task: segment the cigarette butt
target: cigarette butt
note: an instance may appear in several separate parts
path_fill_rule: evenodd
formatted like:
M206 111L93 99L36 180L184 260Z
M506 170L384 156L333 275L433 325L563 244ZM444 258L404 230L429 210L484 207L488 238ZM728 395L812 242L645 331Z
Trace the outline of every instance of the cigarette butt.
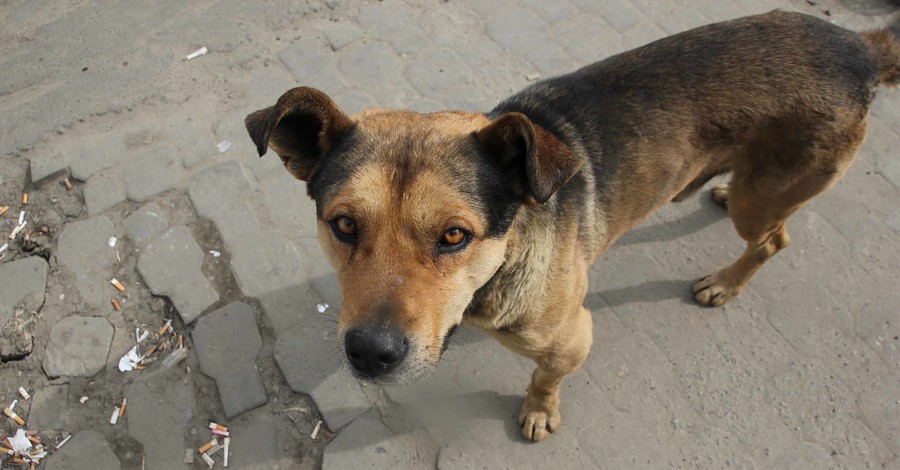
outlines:
M218 445L218 440L217 438L213 438L213 439L199 448L198 450L201 454L204 453L211 448L216 445Z
M28 192L24 192L23 194L22 201L23 205L27 205L29 200L29 194Z
M179 349L183 348L183 335L179 334L178 337L178 347Z
M139 365L141 364L133 366L134 370L142 370L146 369L146 366L144 365Z
M34 436L28 436L28 439L32 442L39 445L41 444L41 440Z
M226 431L222 431L217 429L213 429L211 430L212 434L213 434L225 437L230 436L230 433Z
M83 404L90 399L89 398L88 396L82 396L79 400L80 403Z
M9 408L5 408L4 413L10 418L14 420L21 426L25 426L25 421Z
M120 415L119 414L120 411L119 407L115 407L115 408L110 419L110 424L115 425L117 422Z
M116 311L121 311L122 308L121 305L117 299L113 299L112 298L111 303Z
M321 427L322 421L323 420L318 420L311 434L311 439L316 439L317 436Z
M209 429L214 430L222 431L224 432L228 432L228 427L214 422L209 422L208 425Z
M3 206L1 207L0 208L0 216L1 216L6 213L9 209L9 206Z
M113 286L121 292L125 292L125 288L117 279L113 278L110 282Z
M161 336L163 336L169 329L171 325L172 320L167 320L163 327L160 329L159 334Z
M13 457L15 458L11 459L11 462L17 464L23 464L27 462L23 459L18 457Z
M225 437L224 442L224 467L228 467L229 453L230 437Z
M124 415L127 403L127 399L123 398L121 406L119 409L119 417L121 417Z
M30 470L34 470L36 469L36 465L34 461L31 461L30 464Z
M15 452L11 449L1 446L0 447L0 453L6 454L9 455L13 455Z
M211 456L218 452L218 451L222 449L222 446L220 445L215 445L204 454Z
M63 183L67 190L71 190L73 188L73 184L71 182L68 178L63 179Z
M20 225L25 221L25 216L26 214L24 210L21 210L19 214L17 223Z
M25 221L21 224L20 224L14 228L12 232L10 233L9 238L11 240L15 239L20 232L24 229L27 224L27 221Z
M68 435L61 441L56 445L56 449L59 449L64 445L71 439L72 435Z
M215 463L213 459L206 454L205 453L201 453L201 457L207 464L209 468L213 467Z
M190 60L208 53L208 48L204 46L188 55L185 58L185 60Z
M9 408L11 411L14 410L15 407L18 402L18 401L16 398L9 406Z
M25 388L20 386L18 389L19 394L26 400L28 400L30 399L30 395L26 390Z

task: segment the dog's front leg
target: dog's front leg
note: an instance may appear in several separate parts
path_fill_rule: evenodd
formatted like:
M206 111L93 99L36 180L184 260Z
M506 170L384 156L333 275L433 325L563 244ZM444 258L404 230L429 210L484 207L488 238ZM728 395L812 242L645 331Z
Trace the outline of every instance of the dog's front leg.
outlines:
M538 365L532 375L532 379L518 418L523 427L523 436L530 440L540 441L556 430L560 424L561 419L559 411L559 386L563 379L579 367L587 357L592 343L592 322L590 312L580 305L576 312L563 318L563 322L546 348L529 355L533 357Z

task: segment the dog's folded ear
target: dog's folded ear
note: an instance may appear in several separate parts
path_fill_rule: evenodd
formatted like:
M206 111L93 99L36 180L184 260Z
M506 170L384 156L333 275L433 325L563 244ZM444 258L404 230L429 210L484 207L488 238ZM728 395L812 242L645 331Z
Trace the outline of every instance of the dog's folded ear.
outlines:
M580 170L584 162L573 150L548 131L534 124L524 114L513 112L502 115L486 127L477 132L477 138L493 156L499 160L504 167L518 170L518 175L523 170L530 197L539 203L544 203L564 184Z
M340 135L353 127L353 122L325 93L309 87L299 87L290 90L280 97L275 106L256 111L245 118L246 127L261 157L270 146L281 158L287 170L298 179L308 181L320 157L331 148Z

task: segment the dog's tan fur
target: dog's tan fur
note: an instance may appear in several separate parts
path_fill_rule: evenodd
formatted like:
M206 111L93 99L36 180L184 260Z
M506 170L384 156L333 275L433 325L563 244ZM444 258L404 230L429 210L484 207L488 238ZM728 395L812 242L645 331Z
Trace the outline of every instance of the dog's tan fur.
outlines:
M537 363L519 418L525 437L539 442L559 426L559 384L586 359L592 340L591 314L583 306L589 265L620 236L666 202L683 200L715 175L731 172L731 184L715 187L712 196L726 207L738 233L748 245L736 262L698 281L692 289L698 303L717 307L737 295L766 260L790 243L784 221L812 198L840 180L865 137L866 114L876 85L900 82L900 46L888 32L851 33L795 14L773 13L697 29L587 67L570 76L533 87L501 104L493 114L445 112L424 115L407 111L370 110L348 118L325 94L304 87L287 92L275 106L247 116L247 128L263 154L268 145L277 151L292 174L305 181L317 202L320 241L337 274L344 297L337 338L351 326L392 324L401 328L412 344L407 361L389 381L413 380L435 368L451 330L464 319ZM489 211L508 193L484 189L482 180L467 171L466 162L480 165L485 159L519 202L502 233L491 232L503 217ZM435 255L435 241L452 226L472 233L472 244L454 255ZM352 218L360 230L353 246L338 240L329 223L342 215ZM589 84L612 98L576 95L564 96L568 89ZM575 109L580 98L611 109ZM679 63L660 61L674 50L687 55ZM846 50L861 56L835 66ZM813 42L803 36L805 30L826 34ZM832 54L820 68L816 54Z

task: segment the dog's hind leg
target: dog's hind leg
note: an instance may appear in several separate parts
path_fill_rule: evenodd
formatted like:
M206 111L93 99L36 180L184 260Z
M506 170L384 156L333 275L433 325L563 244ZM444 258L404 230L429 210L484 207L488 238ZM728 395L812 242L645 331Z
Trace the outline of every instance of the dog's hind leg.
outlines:
M748 243L744 253L731 265L703 278L693 286L694 299L700 304L710 306L720 306L741 292L753 274L771 257L791 243L785 227L785 220L813 197L825 191L838 181L849 166L864 135L864 121L854 126L852 131L839 134L831 142L839 141L839 145L831 146L827 154L815 154L817 146L811 144L802 151L808 153L797 155L799 160L811 162L797 177L779 167L753 172L736 169L730 184L724 188L717 187L713 191L713 199L727 201L728 211L738 233Z
M724 207L728 208L729 190L729 186L728 182L723 184L719 184L713 187L711 191L712 199L719 204Z

